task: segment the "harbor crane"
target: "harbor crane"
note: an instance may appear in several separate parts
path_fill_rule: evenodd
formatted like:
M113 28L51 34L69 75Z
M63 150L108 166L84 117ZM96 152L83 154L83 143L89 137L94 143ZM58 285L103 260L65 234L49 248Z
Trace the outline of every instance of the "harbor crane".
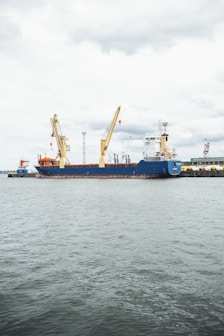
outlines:
M109 130L105 139L101 139L101 154L99 162L99 166L100 168L104 168L105 166L105 159L107 151L112 135L118 118L120 112L120 108L122 107L119 106L116 111L113 119L110 126Z
M66 156L66 152L70 150L70 146L65 142L68 140L65 136L64 137L61 133L59 122L56 114L54 114L53 118L50 118L51 123L52 127L52 137L55 137L56 139L58 149L58 153L56 159L57 160L58 159L60 168L64 168L67 163L69 164L69 162Z
M209 152L210 143L206 140L208 139L204 139L204 149L203 154L204 152L204 157L206 158Z

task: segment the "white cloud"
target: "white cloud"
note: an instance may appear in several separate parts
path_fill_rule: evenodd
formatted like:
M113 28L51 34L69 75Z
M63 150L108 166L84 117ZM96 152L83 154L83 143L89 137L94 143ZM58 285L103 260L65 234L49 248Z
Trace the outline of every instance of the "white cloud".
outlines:
M70 160L77 162L82 160L82 131L86 131L87 160L98 162L100 138L111 121L116 108L121 105L121 124L114 134L110 147L111 152L121 149L121 145L133 155L140 158L142 154L142 138L146 132L156 132L159 119L168 121L168 128L172 148L176 147L179 158L185 159L201 155L204 137L211 141L211 152L218 156L224 155L223 145L224 131L224 69L223 62L224 50L223 33L224 27L223 16L224 6L222 1L205 1L201 0L179 1L170 0L110 1L95 0L35 1L0 1L1 14L0 55L0 90L1 94L0 105L1 116L0 131L0 150L2 159L0 169L15 168L21 156L35 164L39 153L53 154L49 144L54 141L51 137L50 117L57 113L63 132L68 138L71 146Z
M85 1L81 5L79 10L75 11L76 8L72 8L72 13L76 14L80 11L82 20L78 20L75 24L73 29L72 38L75 43L79 43L86 41L99 44L103 51L119 50L128 53L133 53L144 47L163 48L174 45L181 39L193 37L194 38L212 38L216 29L223 21L223 15L224 5L219 1L210 2L206 1L190 1L186 2L174 0L167 1L161 0L140 0L137 5L133 0L114 2L102 2L100 7L95 6L94 2L89 3L89 11L86 10Z

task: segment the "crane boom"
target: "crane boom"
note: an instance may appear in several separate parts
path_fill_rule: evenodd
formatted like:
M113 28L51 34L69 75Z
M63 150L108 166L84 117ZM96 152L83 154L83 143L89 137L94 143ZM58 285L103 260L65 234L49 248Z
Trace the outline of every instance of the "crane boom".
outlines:
M101 154L99 162L99 166L100 168L104 168L105 166L105 158L107 150L108 147L114 130L120 110L121 107L119 106L116 111L110 126L109 130L105 139L101 139Z
M59 158L59 166L60 168L64 168L66 161L68 161L66 157L66 153L69 149L69 147L66 142L67 140L67 138L65 136L61 135L61 132L58 119L56 114L54 114L53 118L50 119L52 127L52 137L55 137L56 139L58 150L57 158L55 159Z

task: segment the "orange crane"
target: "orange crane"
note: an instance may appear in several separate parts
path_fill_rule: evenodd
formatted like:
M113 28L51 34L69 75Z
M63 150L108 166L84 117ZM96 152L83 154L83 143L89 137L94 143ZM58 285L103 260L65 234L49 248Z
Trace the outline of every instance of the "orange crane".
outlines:
M119 106L116 111L113 119L110 126L109 130L105 139L101 139L101 154L99 162L99 166L100 168L104 168L105 166L105 159L107 151L112 135L118 118L120 112L120 108L122 107Z

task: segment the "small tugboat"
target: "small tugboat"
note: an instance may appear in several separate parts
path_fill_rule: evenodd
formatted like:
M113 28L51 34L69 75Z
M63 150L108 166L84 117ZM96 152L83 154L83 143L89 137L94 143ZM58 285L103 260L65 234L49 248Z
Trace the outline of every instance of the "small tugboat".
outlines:
M16 173L10 173L9 172L8 177L36 177L36 173L33 173L30 168L29 165L29 161L27 160L20 160L20 163L17 170L16 169Z

